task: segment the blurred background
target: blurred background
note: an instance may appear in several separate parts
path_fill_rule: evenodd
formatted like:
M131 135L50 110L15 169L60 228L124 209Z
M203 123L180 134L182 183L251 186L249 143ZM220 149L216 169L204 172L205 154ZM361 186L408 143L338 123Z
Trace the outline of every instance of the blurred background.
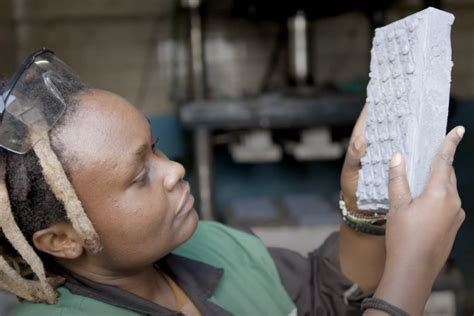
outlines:
M30 52L42 47L50 48L92 86L113 91L127 98L150 118L154 135L160 138L159 146L169 157L185 164L202 218L217 220L238 227L251 227L267 244L288 247L305 254L317 247L330 232L338 229L339 176L346 145L353 125L365 101L373 30L429 6L441 8L454 14L456 18L452 31L453 62L449 127L462 123L468 130L455 159L459 189L467 215L451 257L436 285L425 315L474 315L474 295L474 230L474 195L470 192L474 174L471 164L474 160L474 11L474 0L425 1L421 0L290 1L250 0L42 0L1 0L0 5L0 77L7 78ZM9 298L0 292L0 306L6 308ZM0 307L0 315L8 313Z

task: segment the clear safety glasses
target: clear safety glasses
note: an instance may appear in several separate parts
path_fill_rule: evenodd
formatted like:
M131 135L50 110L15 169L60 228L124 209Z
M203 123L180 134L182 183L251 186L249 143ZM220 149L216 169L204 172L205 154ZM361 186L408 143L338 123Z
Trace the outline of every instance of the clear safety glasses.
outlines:
M48 131L56 124L60 117L64 114L68 98L84 86L84 85L73 71L50 50L44 48L33 53L28 57L0 91L0 147L19 154L23 154L29 151L34 145L31 135L34 131L34 127L41 126Z

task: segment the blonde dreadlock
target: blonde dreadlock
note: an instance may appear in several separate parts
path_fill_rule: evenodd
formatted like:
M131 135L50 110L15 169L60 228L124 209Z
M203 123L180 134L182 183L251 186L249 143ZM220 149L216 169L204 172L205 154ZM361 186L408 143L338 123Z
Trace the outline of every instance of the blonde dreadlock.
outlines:
M100 245L99 238L92 224L86 214L79 199L66 175L60 162L54 152L51 148L49 138L47 132L38 132L33 134L33 143L37 143L33 148L40 162L45 180L49 184L57 199L63 203L68 217L75 230L84 238L87 250L92 253L97 253L100 249Z
M38 282L23 279L18 272L11 268L3 257L0 257L0 287L17 295L26 299L37 301L45 301L51 304L56 302L57 296L53 288L46 278L44 267L41 260L29 244L16 223L12 213L5 180L6 170L6 154L3 148L0 152L0 226L5 236L11 244L24 260L29 263L31 269L36 275L39 280Z

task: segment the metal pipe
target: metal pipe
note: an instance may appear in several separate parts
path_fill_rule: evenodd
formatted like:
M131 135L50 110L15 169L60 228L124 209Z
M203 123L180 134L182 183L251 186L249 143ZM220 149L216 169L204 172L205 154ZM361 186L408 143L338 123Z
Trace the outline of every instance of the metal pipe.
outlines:
M298 11L295 16L288 18L288 37L289 49L288 53L289 61L289 70L290 80L297 86L303 86L307 84L310 76L309 69L309 56L308 33L308 27L306 17L303 11Z
M200 0L183 0L182 2L186 4L189 11L189 45L190 81L190 94L192 99L202 99L205 97L204 70L203 42L202 33L202 26L200 12L199 13Z
M213 159L212 152L212 147L210 133L206 128L198 128L194 130L194 151L195 155L198 180L199 205L201 218L210 220L215 218L213 211L213 192L212 188L213 182L212 180L213 176L212 163Z
M209 130L205 128L196 128L193 132L193 139L195 167L198 185L198 209L203 219L214 219L213 204L212 180L213 176L212 164L213 160L212 152L211 135ZM200 0L182 0L182 6L189 9L189 34L190 94L191 98L195 100L204 99L206 90L204 66L204 51L202 33L202 24L199 10Z

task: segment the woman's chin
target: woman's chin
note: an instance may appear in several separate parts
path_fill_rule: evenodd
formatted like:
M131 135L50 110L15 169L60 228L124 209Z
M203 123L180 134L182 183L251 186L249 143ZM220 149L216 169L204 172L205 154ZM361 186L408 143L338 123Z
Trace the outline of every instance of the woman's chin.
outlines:
M197 227L199 221L199 217L197 212L193 207L186 216L186 218L181 222L177 228L179 230L178 232L179 238L179 242L178 246L187 241L194 233Z

